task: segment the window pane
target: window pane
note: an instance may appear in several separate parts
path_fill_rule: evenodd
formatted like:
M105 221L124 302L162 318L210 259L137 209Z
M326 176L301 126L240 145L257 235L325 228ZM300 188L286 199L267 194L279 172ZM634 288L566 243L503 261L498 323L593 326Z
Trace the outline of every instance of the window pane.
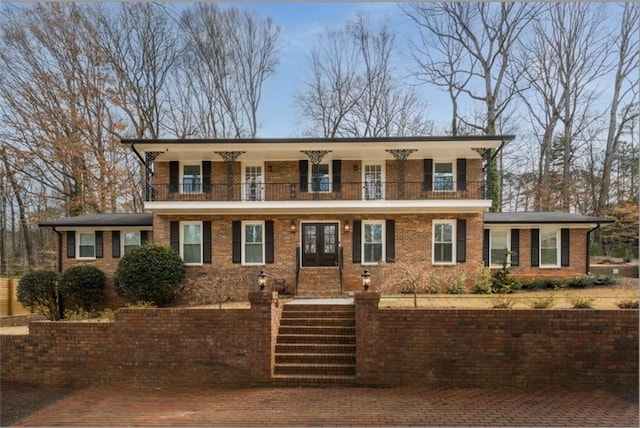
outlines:
M364 224L364 239L365 243L382 243L382 224Z
M335 253L336 243L336 225L325 225L324 228L324 253Z
M449 263L453 261L452 254L452 244L440 243L434 243L434 262L445 262Z
M374 244L364 243L364 262L379 262L382 258L382 244Z
M201 263L201 249L200 244L185 244L183 247L183 259L185 263Z
M452 163L435 163L434 180L434 190L439 190L443 191L448 190L453 190L453 170Z
M95 257L95 233L79 233L79 258L91 258Z
M311 186L313 191L330 192L330 187L329 164L318 164L316 165L312 165L312 181Z
M245 169L245 199L251 201L255 201L262 200L262 166L246 166Z
M365 165L364 174L364 182L365 200L377 200L382 199L382 169L381 165L377 164L372 164L370 165Z
M201 226L198 224L187 224L183 226L183 240L184 244L200 244L201 240Z
M245 263L262 263L262 244L245 244Z
M304 229L305 238L304 236L304 249L305 253L317 253L316 242L316 226L306 225L305 224Z
M507 257L507 237L508 235L506 231L491 231L490 244L491 242L491 265L502 265L505 261L505 257Z
M262 224L245 224L245 246L244 263L263 263L262 253L263 255L263 228Z
M201 186L200 165L185 165L183 171L183 191L188 193L189 192L201 192Z
M79 236L79 244L82 246L94 246L95 242L95 234L93 233L80 233Z
M370 263L379 262L382 258L382 252L383 248L382 243L382 224L378 223L364 224L364 261Z
M435 224L435 233L434 242L447 243L452 243L452 233L453 229L451 224L446 223L444 224Z
M557 255L557 235L556 231L541 231L540 238L540 251L541 265L550 265L554 266L558 265Z
M541 264L544 265L557 265L557 253L556 249L541 249Z
M246 224L245 227L245 243L257 243L262 244L262 224Z
M138 232L125 232L124 235L124 244L125 246L136 245L140 245L140 233Z

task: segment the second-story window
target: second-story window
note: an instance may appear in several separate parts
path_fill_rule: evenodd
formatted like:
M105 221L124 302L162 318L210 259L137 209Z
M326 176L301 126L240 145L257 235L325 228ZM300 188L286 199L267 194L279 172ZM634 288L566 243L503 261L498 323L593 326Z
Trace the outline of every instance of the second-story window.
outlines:
M384 198L383 193L383 169L381 164L365 164L363 169L364 193L364 200L379 200Z
M331 173L329 164L311 164L311 192L331 192Z
M244 200L249 201L259 201L263 200L263 175L262 171L263 169L261 164L257 165L244 165Z
M200 193L202 190L201 164L183 164L182 189L182 193Z
M449 162L445 162L439 163L440 162L434 164L433 191L450 191L454 190L453 181L453 163Z

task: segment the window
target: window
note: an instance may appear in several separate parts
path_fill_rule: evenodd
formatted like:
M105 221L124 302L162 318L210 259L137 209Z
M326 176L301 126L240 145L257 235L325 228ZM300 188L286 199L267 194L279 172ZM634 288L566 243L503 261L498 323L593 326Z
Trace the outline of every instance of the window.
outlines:
M311 192L330 192L331 190L330 168L329 164L311 164Z
M433 222L433 264L450 264L454 263L454 256L455 252L454 245L454 239L455 221L450 221L437 220Z
M183 165L182 188L183 193L200 193L202 190L201 183L202 185L201 168L201 164L196 164L194 165Z
M243 264L264 264L264 222L243 222Z
M89 232L85 233L81 232L78 232L78 258L90 258L92 259L96 257L95 248L96 250L95 239L95 232Z
M140 232L122 232L123 251L123 255L127 254L132 250L140 246L141 246L141 236Z
M498 266L502 267L507 256L507 263L511 262L510 261L510 257L507 252L510 251L508 244L509 242L509 234L507 230L502 231L498 230L490 230L490 266Z
M187 264L202 264L202 222L181 222L181 255L186 265Z
M384 198L383 193L383 172L382 165L378 164L368 164L364 166L363 172L364 192L364 200L379 200Z
M555 267L559 266L559 244L558 231L554 230L540 230L540 266Z
M362 242L363 248L362 252L363 254L363 264L370 264L377 263L384 259L384 246L383 237L384 235L383 222L373 221L365 221L363 224L363 238Z
M262 165L245 165L244 168L245 173L243 178L245 191L244 192L244 200L249 201L259 201L263 200L263 184Z
M435 163L434 173L433 190L436 191L450 191L454 190L453 181L453 163L448 162L446 163Z

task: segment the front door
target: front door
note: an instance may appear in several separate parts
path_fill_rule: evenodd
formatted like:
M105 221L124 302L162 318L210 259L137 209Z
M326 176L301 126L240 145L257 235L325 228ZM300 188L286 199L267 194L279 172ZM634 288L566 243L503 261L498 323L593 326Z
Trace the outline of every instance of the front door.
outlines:
M303 223L302 234L302 267L323 266L337 266L338 260L337 254L338 232L338 223Z

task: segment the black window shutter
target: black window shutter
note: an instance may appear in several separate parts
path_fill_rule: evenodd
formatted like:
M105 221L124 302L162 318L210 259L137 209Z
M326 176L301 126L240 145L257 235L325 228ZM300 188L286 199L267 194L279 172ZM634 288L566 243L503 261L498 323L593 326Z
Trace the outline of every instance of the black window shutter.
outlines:
M67 231L66 235L67 237L67 258L75 258L75 231Z
M112 236L112 257L115 258L119 258L121 254L120 247L120 231L113 231L111 232Z
M274 221L265 221L265 263L270 263L268 264L274 263Z
M170 224L170 245L173 249L179 253L180 253L180 225L178 221L171 221Z
M490 230L488 229L484 229L483 240L483 257L484 265L485 267L489 267L489 260L490 256L489 254L490 234Z
M467 219L458 219L456 227L456 262L466 262L466 235Z
M336 159L332 161L332 192L341 192L341 160Z
M212 165L211 161L202 161L202 174L203 192L207 193L211 192L212 172Z
M300 191L303 192L307 192L308 190L308 181L309 183L308 174L308 160L300 160L299 163L299 171Z
M519 235L520 229L511 229L511 266L519 266L519 252L520 254L519 245Z
M570 229L564 227L561 231L561 266L566 267L570 265Z
M141 245L147 245L148 243L148 231L145 230L140 232L141 241Z
M354 220L353 223L352 233L353 237L352 258L353 263L361 263L361 220Z
M232 221L232 263L241 263L242 259L242 238L241 221Z
M539 229L531 229L531 267L539 267Z
M96 231L95 234L95 252L96 258L103 258L103 232L101 231Z
M212 221L203 221L202 232L203 240L202 238L203 244L203 248L202 252L203 256L203 264L212 264Z
M466 170L467 160L464 158L457 158L457 191L466 191Z
M173 193L178 192L179 186L179 161L169 161L169 192Z
M433 186L433 160L429 158L423 160L423 170L424 174L423 181L423 190L428 191L432 190Z
M385 241L386 246L385 251L385 261L388 263L393 263L395 260L395 220L391 219L386 220L385 231L386 238Z

